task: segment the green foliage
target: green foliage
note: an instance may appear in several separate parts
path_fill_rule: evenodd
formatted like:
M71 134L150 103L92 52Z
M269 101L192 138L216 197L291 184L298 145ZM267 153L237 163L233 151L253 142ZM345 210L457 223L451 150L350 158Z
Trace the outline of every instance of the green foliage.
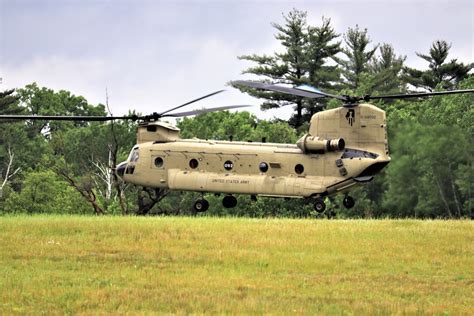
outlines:
M429 63L429 69L424 71L406 67L404 70L405 74L404 79L408 83L415 87L425 89L431 91L440 86L444 89L450 89L457 86L459 82L468 77L470 72L474 68L474 63L468 64L466 65L453 59L447 63L447 59L451 45L442 39L437 41L433 42L428 54L415 53L421 58Z
M456 217L471 216L471 208L465 207L472 198L465 179L474 177L471 167L474 150L469 145L470 139L463 129L455 126L437 125L428 126L415 123L408 123L399 127L397 135L392 141L393 152L392 156L393 160L387 172L388 190L384 202L386 210L399 210L393 215L405 217L411 216L422 217Z
M233 113L226 111L207 113L193 118L185 118L178 122L178 126L181 130L181 136L184 138L190 138L195 137L203 139L207 139L228 140L232 136L234 140L241 140L245 141L250 139L253 129L256 127L257 121L255 116L247 112L241 112Z
M22 188L20 192L10 192L5 201L3 209L0 212L7 213L26 213L30 214L37 213L70 214L91 214L90 208L84 202L81 196L64 181L57 176L53 171L49 170L43 171L32 171L25 174L22 184Z
M378 46L370 48L368 47L371 41L367 33L367 29L360 30L358 25L354 28L349 28L347 32L344 36L344 39L346 46L343 51L347 59L340 59L339 62L343 68L343 74L345 86L354 90L358 88L361 80L360 76L364 73L369 71L369 64L376 52Z
M247 112L240 112L232 113L227 111L207 113L191 118L185 118L178 122L178 126L181 130L181 137L186 138L196 137L202 139L230 140L231 136L234 141L260 141L265 137L267 142L287 143L291 143L295 142L297 138L296 131L284 122L259 121L254 115Z
M401 75L406 56L396 56L395 51L392 45L384 43L379 48L379 55L374 55L368 66L369 73L373 76L373 81L371 86L366 93L372 93L375 91L381 94L396 94L405 91L405 85L402 80Z
M12 90L8 90L1 92L0 93L0 114L5 115L11 115L20 113L22 110L18 105L19 96L13 94L15 90L11 89Z

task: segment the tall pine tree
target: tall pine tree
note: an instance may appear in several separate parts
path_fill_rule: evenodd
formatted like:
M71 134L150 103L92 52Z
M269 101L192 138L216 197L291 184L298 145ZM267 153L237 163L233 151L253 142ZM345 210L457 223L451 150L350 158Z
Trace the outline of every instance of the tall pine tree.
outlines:
M429 69L424 71L419 70L407 67L404 68L404 80L409 84L417 88L421 88L427 90L432 91L439 85L441 85L443 89L452 89L456 87L460 81L468 77L470 71L474 68L474 63L465 65L465 64L454 59L448 62L447 59L451 45L443 40L438 40L433 43L428 54L415 53L421 58L429 63Z
M371 41L367 33L367 29L361 30L357 24L355 28L349 28L346 34L344 34L344 40L346 47L342 50L347 59L339 59L339 62L343 69L342 70L344 84L348 89L356 90L360 85L363 74L369 71L370 62L376 52L378 45L371 48L368 47Z
M18 103L19 97L15 95L13 95L14 91L14 89L10 89L12 90L8 90L1 92L0 93L0 114L4 115L13 114L17 114L21 112L22 108L18 107Z
M307 25L307 13L294 9L284 16L284 26L273 22L272 26L279 32L274 36L284 48L283 52L270 55L248 55L240 56L239 59L251 61L258 64L243 71L244 74L254 74L262 77L264 82L276 84L289 84L293 85L310 84L325 88L330 86L330 82L338 77L337 72L331 73L334 69L326 65L327 60L339 52L339 43L332 42L337 36L330 24L330 20L323 19L323 24L319 27L312 27ZM240 86L235 86L240 90L258 98L267 100L261 105L262 109L276 108L288 105L295 105L296 114L290 119L290 124L296 127L302 126L304 111L313 112L315 104L311 104L299 97L268 91L261 91Z
M314 27L310 26L308 29L308 40L309 44L307 52L307 60L308 84L324 91L332 91L337 88L340 80L340 70L337 64L328 64L328 61L336 60L336 54L341 53L341 42L336 40L339 36L331 25L331 20L323 17L321 26ZM318 98L314 99L309 99L305 100L307 120L316 112L324 108L328 100L324 98Z
M379 56L375 55L370 62L369 67L369 71L373 77L373 81L370 93L376 91L381 94L397 93L405 90L401 77L404 63L406 56L397 56L392 45L384 43L379 48Z

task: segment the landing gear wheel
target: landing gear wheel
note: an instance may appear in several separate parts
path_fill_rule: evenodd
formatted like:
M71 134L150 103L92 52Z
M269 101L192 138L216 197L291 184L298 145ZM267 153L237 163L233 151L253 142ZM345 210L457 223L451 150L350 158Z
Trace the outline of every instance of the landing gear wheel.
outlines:
M237 204L237 200L234 196L230 195L228 195L224 197L222 202L224 207L227 208L234 208Z
M316 200L314 204L314 210L318 212L319 213L321 213L325 211L326 207L326 206L323 200L319 199L320 200Z
M350 196L345 196L343 200L343 205L348 209L353 208L355 204L355 200Z
M198 199L194 204L194 208L196 212L205 212L209 207L209 202L207 200L203 199Z

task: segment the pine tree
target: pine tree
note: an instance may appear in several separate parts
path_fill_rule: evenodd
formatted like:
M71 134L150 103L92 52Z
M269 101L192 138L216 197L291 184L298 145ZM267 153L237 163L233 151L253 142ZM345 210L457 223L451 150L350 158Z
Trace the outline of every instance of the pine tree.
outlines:
M339 52L339 43L332 43L337 36L330 24L330 20L324 19L321 27L312 27L307 25L307 13L294 9L284 16L285 25L271 23L278 32L274 37L280 42L284 49L283 53L276 53L272 55L242 55L238 59L251 61L258 64L243 71L244 74L252 74L264 77L263 80L268 83L279 84L289 84L293 85L308 84L315 85L319 87L329 87L328 81L338 79L337 72L331 73L334 69L326 65L328 58L334 58L335 54ZM235 86L240 90L258 98L267 100L261 105L262 109L276 108L288 105L295 105L296 113L290 120L291 125L298 127L303 123L303 111L314 111L314 105L299 97L275 92L257 90L240 86Z
M307 60L308 84L328 92L337 89L337 85L340 80L340 71L337 64L328 65L328 61L332 60L336 60L335 56L341 51L341 41L336 41L339 36L331 25L331 20L323 17L321 26L314 27L310 26L308 29L308 40L309 44L307 52ZM316 112L324 108L328 100L323 98L305 100L306 108L308 119Z
M393 46L385 43L379 47L379 56L373 56L373 57L369 65L369 71L373 76L373 84L370 92L375 91L386 94L400 92L405 90L401 77L404 61L406 60L406 56L396 56Z
M349 28L347 32L344 36L344 41L346 46L343 51L347 58L346 60L340 59L339 62L342 67L342 72L345 86L353 90L356 90L360 84L362 74L369 72L369 65L378 47L378 45L372 48L368 47L371 41L367 33L367 29L361 30L357 24L355 28Z
M11 114L16 114L21 112L22 110L18 105L18 96L14 95L13 96L14 90L15 89L10 89L12 90L8 90L1 92L0 93L0 114L4 115Z
M447 63L447 59L451 45L443 40L438 40L433 43L428 54L415 53L421 58L429 63L429 69L424 71L419 70L407 67L404 68L404 80L409 84L417 88L420 88L432 91L440 84L444 89L450 89L455 88L460 81L468 77L470 70L474 68L474 63L466 65L461 62L457 62L457 59L453 59Z

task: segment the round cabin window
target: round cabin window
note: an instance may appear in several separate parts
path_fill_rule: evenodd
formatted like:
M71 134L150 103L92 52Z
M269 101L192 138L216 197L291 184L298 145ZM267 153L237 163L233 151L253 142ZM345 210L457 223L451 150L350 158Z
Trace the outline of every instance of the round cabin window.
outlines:
M298 174L302 174L304 171L304 166L301 164L297 164L295 167L295 172Z
M196 169L198 166L199 165L198 160L197 160L193 158L193 159L190 160L189 165L192 169Z
M154 163L157 168L161 168L163 165L163 159L161 157L157 157L156 159L155 157Z
M229 171L233 169L233 162L229 160L225 162L224 165L225 170L228 170Z
M267 172L268 170L268 164L266 162L262 162L259 164L259 168L261 172Z

